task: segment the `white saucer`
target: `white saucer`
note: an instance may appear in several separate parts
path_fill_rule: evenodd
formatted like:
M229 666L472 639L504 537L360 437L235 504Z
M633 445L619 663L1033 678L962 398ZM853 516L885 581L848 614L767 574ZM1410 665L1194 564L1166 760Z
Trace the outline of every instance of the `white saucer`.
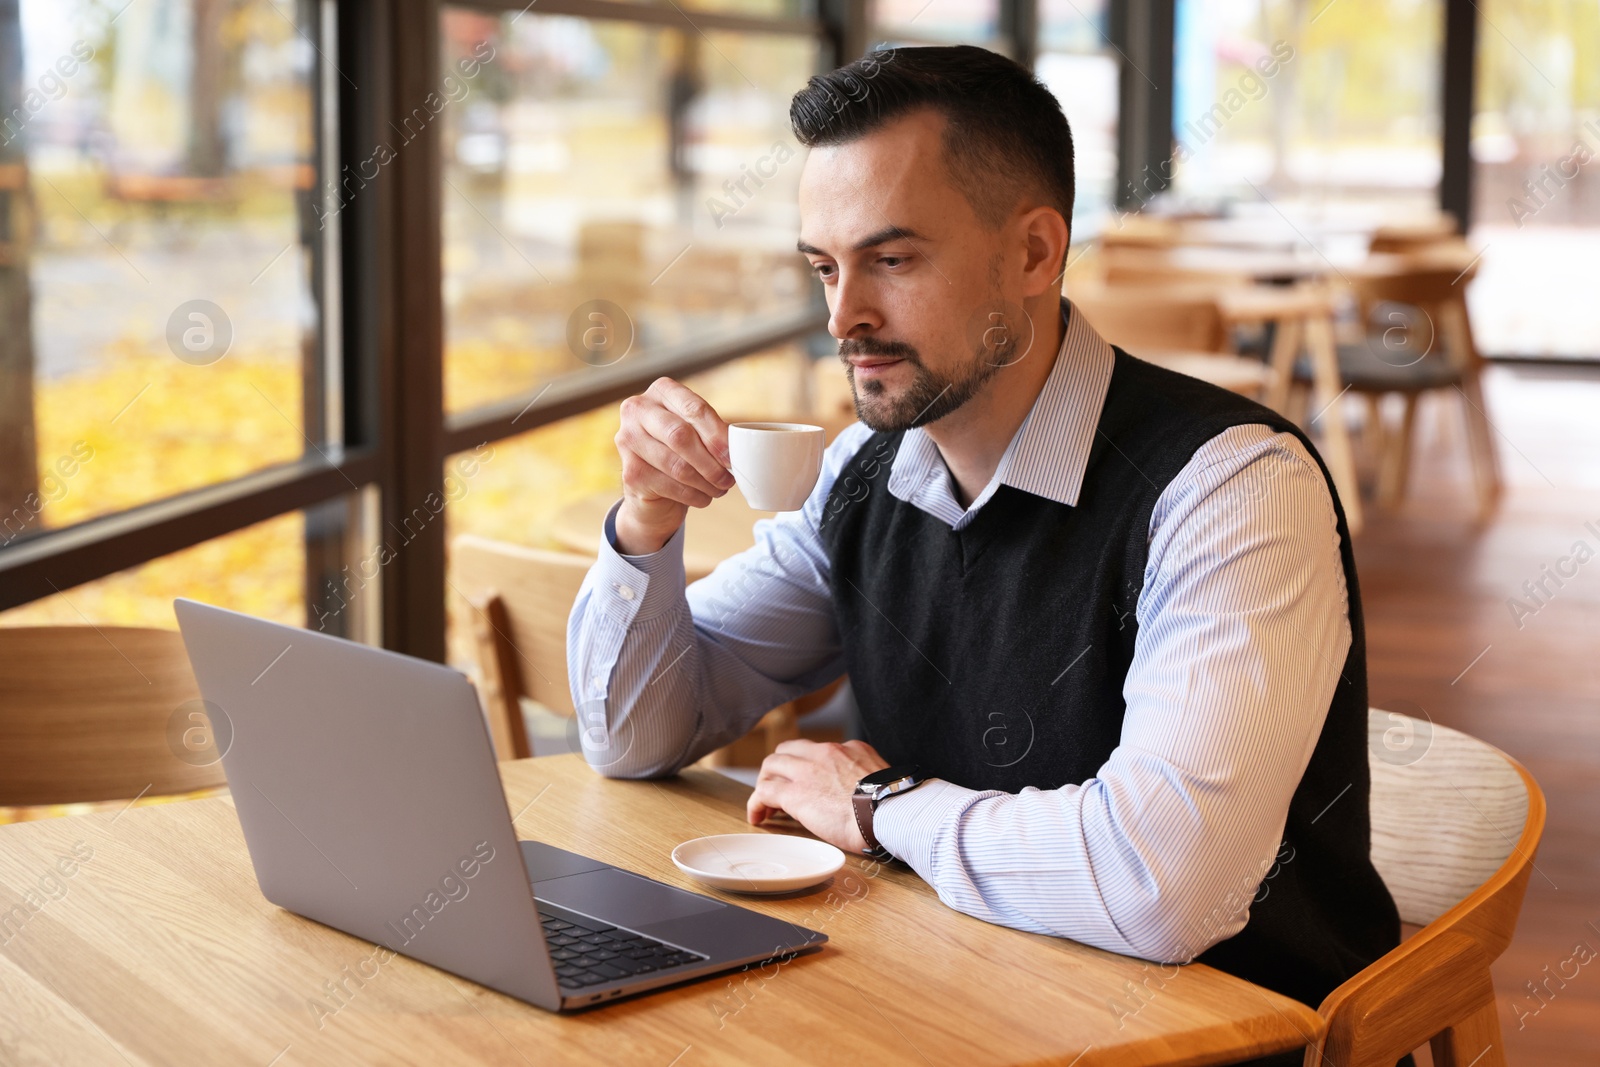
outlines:
M778 893L801 889L821 883L843 867L846 858L844 852L834 846L814 839L767 833L744 833L702 837L682 843L673 850L672 859L679 869L702 883L721 889L749 893Z

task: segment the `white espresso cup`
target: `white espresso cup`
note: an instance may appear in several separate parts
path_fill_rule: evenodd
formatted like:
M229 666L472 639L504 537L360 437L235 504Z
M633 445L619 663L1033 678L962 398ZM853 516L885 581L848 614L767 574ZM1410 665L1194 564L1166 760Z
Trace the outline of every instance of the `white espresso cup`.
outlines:
M755 510L781 512L799 510L813 489L820 473L825 444L823 427L798 423L748 422L730 425L728 432L729 455L736 482L747 503Z

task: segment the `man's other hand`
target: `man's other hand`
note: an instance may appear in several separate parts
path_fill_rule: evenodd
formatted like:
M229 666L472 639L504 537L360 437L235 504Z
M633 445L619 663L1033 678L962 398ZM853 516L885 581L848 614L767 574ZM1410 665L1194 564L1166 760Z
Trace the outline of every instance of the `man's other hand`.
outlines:
M658 551L681 527L689 507L704 507L736 484L729 468L727 425L706 400L674 380L662 376L642 394L626 398L621 405L621 426L614 439L622 462L623 503L616 516L616 547L623 555L642 555Z
M796 820L817 837L847 851L863 854L867 847L854 816L852 796L858 780L889 765L871 745L857 739L839 744L801 740L784 741L763 761L756 787L746 806L749 823L759 825L774 814L785 813Z

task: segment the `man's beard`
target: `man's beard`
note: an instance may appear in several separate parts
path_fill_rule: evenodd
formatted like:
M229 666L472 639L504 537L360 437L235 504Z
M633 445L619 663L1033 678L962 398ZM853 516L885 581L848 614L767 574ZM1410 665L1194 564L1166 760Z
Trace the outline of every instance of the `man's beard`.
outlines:
M869 337L840 341L839 356L845 362L858 418L875 432L895 432L929 424L955 411L971 400L998 371L1013 362L1014 341L998 351L980 347L967 365L948 377L936 374L925 366L915 348L902 342L884 341ZM913 368L914 377L909 387L897 396L890 396L881 381L869 380L858 387L854 367L848 361L849 356L875 356L901 359Z

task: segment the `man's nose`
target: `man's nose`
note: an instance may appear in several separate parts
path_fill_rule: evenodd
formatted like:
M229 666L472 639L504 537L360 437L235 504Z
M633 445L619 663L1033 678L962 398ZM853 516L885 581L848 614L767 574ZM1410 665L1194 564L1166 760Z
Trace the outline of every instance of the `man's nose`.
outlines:
M837 339L842 340L874 333L883 327L883 318L870 287L846 275L842 275L835 289L829 319L829 332Z

